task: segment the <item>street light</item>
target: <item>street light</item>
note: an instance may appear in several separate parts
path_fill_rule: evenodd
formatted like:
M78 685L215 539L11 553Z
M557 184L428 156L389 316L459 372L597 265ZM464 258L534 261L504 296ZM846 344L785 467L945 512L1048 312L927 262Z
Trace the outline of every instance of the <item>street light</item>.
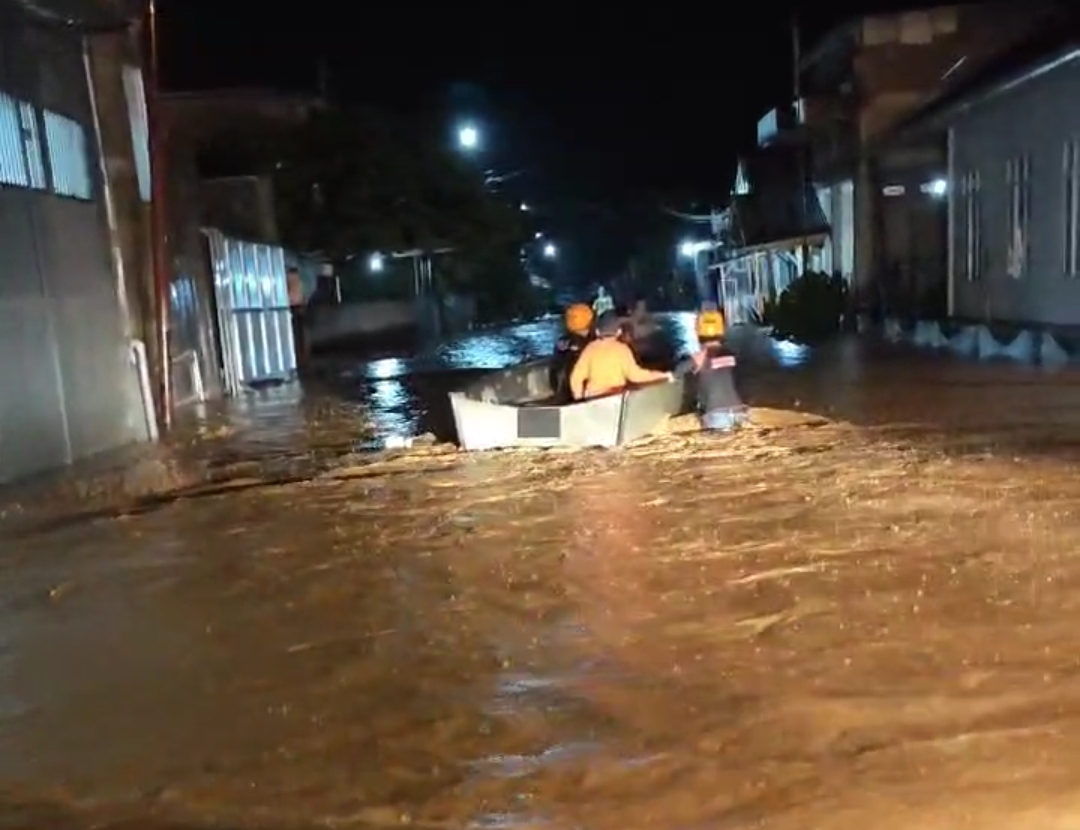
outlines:
M930 182L924 183L921 187L922 192L926 193L936 198L941 198L945 196L948 191L948 183L946 179L936 179Z
M526 202L525 204L524 202L520 204L520 209L522 212L526 212L530 211L530 207Z
M384 261L383 256L379 253L375 253L370 256L368 263L369 270L374 273L379 273L383 271L384 267Z
M550 242L544 245L543 252L544 257L550 259L554 259L557 255L557 249L554 244Z
M711 248L711 243L704 241L698 241L688 240L681 243L679 247L679 254L685 258L693 258L702 252Z
M458 142L460 147L465 150L470 151L477 149L480 141L480 135L478 129L474 126L470 125L466 125L459 128L458 135Z

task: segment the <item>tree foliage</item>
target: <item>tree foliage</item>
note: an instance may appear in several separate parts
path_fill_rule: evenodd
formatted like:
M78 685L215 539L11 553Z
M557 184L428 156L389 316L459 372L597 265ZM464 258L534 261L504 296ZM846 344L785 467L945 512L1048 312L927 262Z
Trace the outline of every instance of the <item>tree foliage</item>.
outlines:
M281 228L293 244L339 258L376 250L455 247L467 256L490 245L495 238L502 240L521 235L518 213L486 193L479 170L426 136L424 130L385 115L368 110L322 113L287 136L275 178Z
M271 128L262 125L245 137L233 135L227 139L232 155L246 155L249 167L256 166L273 177L279 231L286 246L341 262L376 252L452 248L455 253L439 260L440 277L449 290L468 290L480 295L513 293L510 288L523 280L518 253L529 233L519 209L485 188L482 172L471 160L452 151L426 126L370 109L320 112L301 125Z
M790 283L778 298L767 300L760 321L773 328L773 336L779 339L788 339L808 345L816 345L829 339L841 331L844 315L848 308L848 289L846 281L838 274L832 276L818 272L807 272Z

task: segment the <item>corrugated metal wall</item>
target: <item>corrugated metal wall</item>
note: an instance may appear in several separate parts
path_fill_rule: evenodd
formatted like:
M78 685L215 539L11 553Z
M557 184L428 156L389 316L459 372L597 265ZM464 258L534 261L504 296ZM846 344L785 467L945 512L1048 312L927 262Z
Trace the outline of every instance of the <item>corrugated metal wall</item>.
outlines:
M280 246L256 243L228 237L213 229L206 229L211 265L214 273L219 335L221 339L225 392L230 395L238 395L244 386L272 380L283 380L293 377L297 367L285 266L285 252Z
M116 284L107 240L96 146L79 36L69 31L28 25L17 11L0 4L0 346L0 481L7 481L47 469L146 437L136 378L122 332Z

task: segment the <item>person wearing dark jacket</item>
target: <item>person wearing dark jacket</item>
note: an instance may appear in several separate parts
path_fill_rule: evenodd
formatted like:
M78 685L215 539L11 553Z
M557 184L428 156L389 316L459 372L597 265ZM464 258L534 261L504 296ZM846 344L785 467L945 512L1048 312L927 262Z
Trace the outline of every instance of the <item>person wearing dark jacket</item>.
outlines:
M572 371L585 346L591 341L594 316L592 309L583 302L568 307L564 314L564 333L557 342L550 371L550 382L555 397L559 403L569 403L571 399L569 380Z
M703 428L707 430L727 431L736 428L746 420L746 409L734 384L735 357L725 343L725 323L722 313L715 309L705 309L698 314L695 326L700 348L692 357L693 369L697 377L697 393Z

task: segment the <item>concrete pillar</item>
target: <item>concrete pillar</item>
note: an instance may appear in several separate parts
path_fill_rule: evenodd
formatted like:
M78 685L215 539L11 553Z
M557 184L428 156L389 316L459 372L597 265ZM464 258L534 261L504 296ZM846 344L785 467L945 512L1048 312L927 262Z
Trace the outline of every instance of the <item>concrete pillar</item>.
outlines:
M878 197L877 188L870 160L864 156L860 159L854 183L854 274L853 287L861 302L872 299L875 288L876 253L876 224L875 217Z
M126 302L130 315L128 334L142 339L153 354L159 342L154 332L153 301L153 283L150 250L149 206L140 197L127 104L123 82L124 65L139 66L133 35L127 31L92 34L88 36L90 71L100 124L101 151L116 213L116 238L112 240L119 267L125 276Z
M719 301L714 270L710 269L711 255L703 252L694 254L693 261L695 281L700 304L715 304Z

